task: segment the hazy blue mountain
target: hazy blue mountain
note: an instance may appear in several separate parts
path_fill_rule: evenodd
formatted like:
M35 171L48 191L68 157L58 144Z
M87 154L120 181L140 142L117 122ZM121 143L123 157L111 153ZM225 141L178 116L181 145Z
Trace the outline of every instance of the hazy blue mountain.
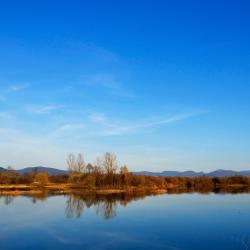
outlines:
M171 176L176 177L176 176L187 177L197 177L201 176L216 177L229 177L242 175L245 176L250 176L250 171L246 170L247 171L242 171L224 170L220 169L218 170L206 173L204 172L186 171L180 172L182 171L172 171L154 172L143 171L139 172L134 172L134 174L137 174L151 176L160 176L167 177Z
M172 176L178 176L193 177L202 176L206 174L202 172L186 171L182 172L176 171L171 171L155 172L142 171L140 172L135 172L133 173L142 175L151 176L161 176L165 177Z
M212 177L229 177L238 175L242 174L240 172L229 170L224 170L220 169L215 171L214 171L207 174L207 176Z
M0 167L0 172L2 172L6 171L6 169L2 167Z
M248 176L250 176L250 170L246 170L244 171L240 171L241 175Z
M171 176L176 177L176 176L185 177L197 177L201 176L216 177L229 177L242 175L243 176L249 176L250 178L250 170L240 171L218 169L218 170L210 172L199 172L188 170L190 171L171 171L155 172L143 171L137 172L133 172L134 174L150 176L158 176L167 177ZM68 174L68 171L49 167L38 166L36 167L27 167L19 170L15 170L17 173L22 174L38 172L46 172L50 175L64 175ZM6 171L6 169L2 167L0 167L0 172Z
M54 168L39 166L35 167L29 167L18 170L15 171L20 174L24 174L38 172L46 172L50 175L63 175L67 174L67 171Z
M207 176L212 177L226 177L237 176L241 175L246 176L250 176L250 171L239 171L225 170L219 169L221 170L218 170L208 173Z
M203 176L206 174L203 172L187 171L181 172L175 171L177 172L169 171L165 171L163 172L164 176L177 176L190 177L194 177ZM172 174L175 173L175 175Z

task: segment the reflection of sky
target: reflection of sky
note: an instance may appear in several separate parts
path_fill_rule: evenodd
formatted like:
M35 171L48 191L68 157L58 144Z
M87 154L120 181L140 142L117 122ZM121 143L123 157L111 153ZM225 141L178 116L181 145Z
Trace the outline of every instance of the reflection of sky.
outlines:
M153 197L148 197L143 200L131 202L125 207L117 204L117 216L109 220L104 220L102 216L97 216L94 207L89 208L85 207L82 216L78 219L74 217L69 220L65 215L66 196L49 197L46 201L39 201L35 204L23 197L18 197L8 206L4 205L3 197L0 201L0 246L4 249L24 249L38 247L38 249L66 249L78 247L82 249L157 249L245 249L245 245L250 243L250 229L249 225L250 211L250 196L246 194L230 195L217 195L184 194L180 195L165 195Z

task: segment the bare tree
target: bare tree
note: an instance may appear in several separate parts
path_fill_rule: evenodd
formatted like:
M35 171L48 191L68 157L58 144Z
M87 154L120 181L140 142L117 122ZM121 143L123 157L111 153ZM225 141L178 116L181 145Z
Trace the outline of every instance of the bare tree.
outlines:
M94 173L97 174L103 174L104 173L103 164L103 160L99 157L97 157L96 162L94 166Z
M120 170L120 174L124 175L122 174L128 174L128 169L126 165L125 165L121 167Z
M78 154L77 157L73 154L69 154L68 159L67 157L67 161L68 169L69 173L85 173L86 171L86 167L83 155L82 154Z
M84 159L82 155L83 154L78 154L77 160L76 163L76 172L81 173L85 173L86 171L86 167Z
M117 167L117 158L115 154L114 153L106 152L104 155L102 163L104 169L106 173L106 174L111 175L116 173Z
M92 173L94 168L92 164L88 163L86 168L88 173L88 174Z
M75 171L76 163L76 159L74 154L69 154L67 160L68 169L69 173L73 173Z

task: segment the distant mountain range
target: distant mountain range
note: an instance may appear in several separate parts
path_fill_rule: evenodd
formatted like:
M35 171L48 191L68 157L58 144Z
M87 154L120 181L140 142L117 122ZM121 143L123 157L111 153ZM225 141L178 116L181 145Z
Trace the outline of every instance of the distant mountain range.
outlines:
M250 170L240 171L226 170L220 169L215 171L209 172L205 172L185 171L173 171L153 172L143 171L137 172L133 172L134 174L150 176L158 176L167 177L171 176L190 177L198 177L202 176L215 177L225 177L240 176L238 175L245 176L249 176L250 178ZM15 171L20 174L24 174L38 172L46 172L50 175L67 175L69 171L48 167L38 166L36 167L27 167L22 169L16 170ZM0 167L0 172L8 171L6 170L8 169L1 167Z
M24 174L38 172L46 172L50 175L66 175L69 173L65 170L62 170L54 168L39 166L35 167L28 167L18 170L14 170L19 174ZM0 166L0 172L3 172L8 170Z
M242 171L224 170L220 169L215 171L209 172L204 172L186 171L182 171L184 172L178 171L172 171L154 172L143 171L139 172L134 172L132 173L137 174L149 176L158 176L167 177L171 176L190 177L198 177L202 176L215 177L225 177L240 176L238 175L245 176L249 176L250 178L250 170Z

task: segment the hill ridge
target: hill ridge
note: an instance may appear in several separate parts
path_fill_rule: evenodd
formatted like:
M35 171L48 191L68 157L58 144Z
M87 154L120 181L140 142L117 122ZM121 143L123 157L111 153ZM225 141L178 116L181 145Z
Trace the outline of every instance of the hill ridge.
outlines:
M176 177L176 176L185 177L199 177L203 176L214 177L229 177L242 175L243 176L249 176L250 178L250 170L243 170L241 171L229 170L218 169L210 172L196 171L191 170L181 171L167 170L160 172L143 171L131 172L134 174L150 176L158 176L167 177L171 176ZM50 175L65 175L69 173L67 172L69 171L51 167L38 166L34 167L26 167L21 169L15 170L14 171L20 174L24 174L38 172L46 172ZM6 168L0 167L0 172L3 172L8 170Z

